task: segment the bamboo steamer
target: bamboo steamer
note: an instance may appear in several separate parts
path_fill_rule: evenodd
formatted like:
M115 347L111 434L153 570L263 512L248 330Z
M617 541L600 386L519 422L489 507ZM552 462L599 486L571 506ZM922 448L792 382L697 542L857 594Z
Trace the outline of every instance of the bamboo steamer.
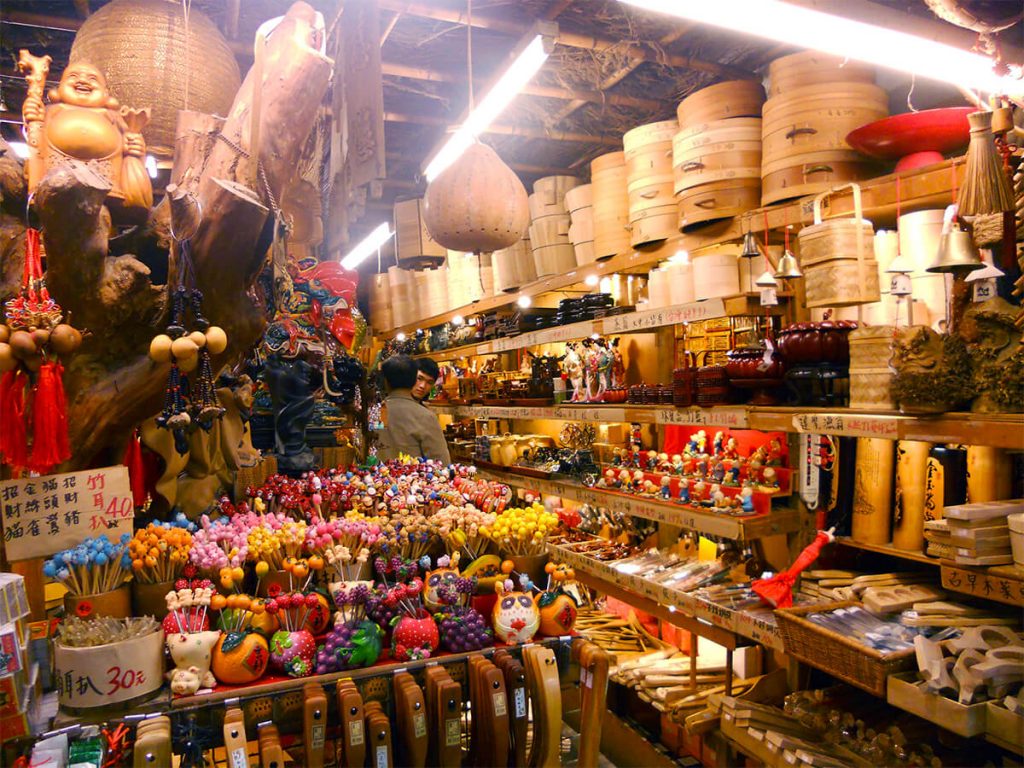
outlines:
M875 70L871 65L812 50L784 56L774 60L769 65L768 74L769 84L768 93L769 97L811 85L839 83L875 83Z
M573 270L577 265L575 251L571 243L534 247L533 252L534 264L538 278L553 274L561 274Z
M678 124L674 119L640 126L629 131L623 136L625 151L629 221L631 230L630 245L637 246L668 238L676 232L676 204L673 198L672 138L678 130Z
M761 141L762 133L762 122L761 117L755 118L735 118L724 120L706 122L680 130L673 137L673 154L680 152L685 152L704 145L736 141Z
M894 441L882 438L857 438L855 469L852 529L851 536L856 541L869 544L889 544L891 537L891 506L894 464Z
M398 328L412 323L415 319L411 316L409 299L410 291L414 278L414 273L394 265L388 269L388 278L391 300L393 323L394 327Z
M694 286L694 299L698 300L738 294L740 290L740 278L738 260L735 250L729 248L692 256L692 279Z
M757 179L732 179L703 184L680 192L677 196L679 230L685 232L701 225L735 216L758 207L761 199L761 185Z
M629 213L625 156L625 152L611 152L595 158L591 163L591 168L595 257L600 260L625 252L630 249L629 224Z
M530 242L529 238L524 238L508 248L497 251L492 255L495 288L497 292L511 292L516 291L522 286L536 280L537 276Z
M895 375L893 370L888 366L894 338L894 330L892 326L883 325L879 326L860 326L849 333L850 362L849 367L850 408L876 410L896 410L897 404L891 390Z
M593 188L591 184L584 184L572 188L566 191L564 199L566 213L567 212L571 214L577 210L592 207L593 203Z
M588 242L592 242L594 238L593 211L592 207L585 207L576 210L570 216L570 224L568 235L571 242L575 245Z
M448 300L451 308L463 307L481 298L482 294L479 271L479 256L474 254L449 250L447 256L448 280Z
M673 142L674 191L677 195L682 191L706 183L743 178L756 180L759 187L761 171L761 141L760 120L751 119L742 121L746 124L736 129L730 125L737 120L726 120L706 124L707 131L697 136L681 137L678 133ZM719 141L718 134L723 134L729 137Z
M534 193L530 197L530 218L567 212L564 200L567 192L580 184L580 180L573 176L555 175L538 179L534 185Z
M425 195L424 220L431 235L441 245L456 251L488 252L510 246L521 238L529 222L527 195L521 181L490 147L475 142L462 155L430 182Z
M448 290L448 283L449 271L446 267L442 266L435 269L425 269L419 275L417 296L420 313L420 319L431 317L444 313L450 309Z
M447 253L447 249L435 241L428 231L423 215L424 203L423 199L412 199L394 203L395 239L396 257L400 266L409 269L417 269L437 265L443 262Z
M632 246L638 247L664 240L677 234L678 208L673 201L671 204L645 208L639 212L630 224L630 242Z
M389 276L386 272L372 275L370 283L370 294L369 305L371 326L375 331L382 332L390 330L394 325L392 310Z
M536 219L530 224L529 233L532 248L545 247L556 245L569 244L570 215L566 214L547 216Z
M596 258L593 240L573 244L577 267L596 262Z
M492 253L483 253L475 256L478 262L477 274L479 279L481 293L483 297L487 297L495 295L495 286Z
M765 91L760 82L755 80L740 80L719 83L702 89L684 98L677 107L677 117L680 128L705 122L748 117L759 117L765 98Z
M932 447L932 443L917 441L901 440L896 443L896 478L892 540L893 546L903 551L921 551L924 545L925 493L928 456Z
M823 163L825 162L800 163L790 168L771 173L762 177L761 190L761 205L768 205L772 203L817 193L832 186L846 182L863 180L872 177L874 170L874 164L864 161ZM756 203L750 207L758 207Z

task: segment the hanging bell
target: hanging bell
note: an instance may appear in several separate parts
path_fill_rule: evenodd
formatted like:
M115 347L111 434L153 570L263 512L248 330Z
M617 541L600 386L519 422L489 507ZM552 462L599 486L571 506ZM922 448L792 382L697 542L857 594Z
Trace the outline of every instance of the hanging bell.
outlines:
M948 233L941 235L937 258L926 270L930 273L952 273L956 275L961 275L985 267L970 233L955 226Z
M755 236L754 236L753 232L748 231L744 236L740 256L744 258L753 258L760 255Z
M791 251L787 249L779 260L774 276L777 279L796 279L804 276L799 264L795 256Z
M774 276L769 270L765 270L755 281L755 285L762 288L777 287L777 282Z

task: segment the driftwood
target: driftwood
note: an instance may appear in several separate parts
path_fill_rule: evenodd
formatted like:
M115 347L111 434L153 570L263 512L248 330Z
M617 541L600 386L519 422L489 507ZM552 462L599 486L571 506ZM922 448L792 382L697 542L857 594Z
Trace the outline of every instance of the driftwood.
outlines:
M174 218L174 231L181 236L195 229L191 250L197 286L203 293L205 316L228 332L229 349L214 362L215 369L246 351L262 333L264 321L247 294L266 257L258 246L263 227L290 179L329 82L333 62L312 45L323 32L313 28L315 13L309 5L298 1L269 36L263 54L258 153L249 146L254 73L250 71L226 120L185 112L178 128L187 131L201 125L205 135L185 140L177 153L168 198L152 210L147 223L112 249L108 239L110 217L103 203L108 183L86 163L71 162L51 169L35 192L34 206L44 238L48 287L77 327L89 331L81 348L68 363L65 376L72 457L69 469L118 459L131 428L161 410L168 366L155 364L147 356L149 342L167 323L168 284L154 284L150 267L127 250L144 248L165 253L170 244L169 223ZM16 293L23 262L25 184L5 147L0 143L0 290L6 298ZM172 254L166 267L172 285L180 271ZM198 228L188 217L203 213ZM213 138L218 127L227 141Z

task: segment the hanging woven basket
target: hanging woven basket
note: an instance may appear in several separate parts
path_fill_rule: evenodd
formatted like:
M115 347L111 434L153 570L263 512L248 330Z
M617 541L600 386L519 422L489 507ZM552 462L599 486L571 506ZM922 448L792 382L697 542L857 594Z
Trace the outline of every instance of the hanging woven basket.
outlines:
M190 10L186 24L181 3L176 0L114 0L89 16L76 35L70 55L70 64L82 61L91 63L103 72L112 93L122 104L138 108L151 107L151 120L143 131L149 153L169 159L173 153L177 111L187 109L226 116L241 82L237 63L227 43L213 22L198 10Z

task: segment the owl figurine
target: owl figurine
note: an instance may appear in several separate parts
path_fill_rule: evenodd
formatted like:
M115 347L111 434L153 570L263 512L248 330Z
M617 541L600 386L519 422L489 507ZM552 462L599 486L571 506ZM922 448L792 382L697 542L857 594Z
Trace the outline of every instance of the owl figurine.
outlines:
M540 614L537 606L531 596L525 592L515 590L512 579L496 581L495 588L498 598L493 609L492 618L495 635L505 644L521 644L530 642L538 630L540 623Z

